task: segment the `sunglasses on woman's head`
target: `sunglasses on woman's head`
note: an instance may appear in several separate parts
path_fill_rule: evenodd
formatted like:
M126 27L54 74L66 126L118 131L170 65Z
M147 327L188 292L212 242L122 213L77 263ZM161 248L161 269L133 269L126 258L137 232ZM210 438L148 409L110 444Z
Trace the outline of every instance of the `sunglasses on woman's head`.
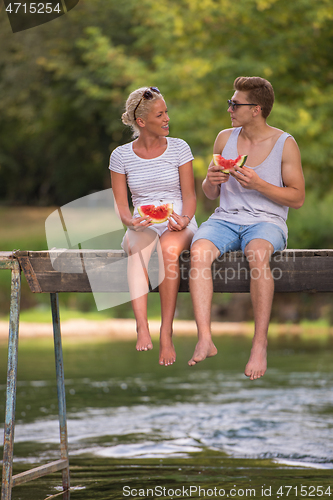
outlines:
M141 98L135 108L133 113L134 115L134 120L136 120L136 111L142 100L143 99L149 100L153 99L153 92L157 94L161 94L161 93L157 87L149 87L143 94Z

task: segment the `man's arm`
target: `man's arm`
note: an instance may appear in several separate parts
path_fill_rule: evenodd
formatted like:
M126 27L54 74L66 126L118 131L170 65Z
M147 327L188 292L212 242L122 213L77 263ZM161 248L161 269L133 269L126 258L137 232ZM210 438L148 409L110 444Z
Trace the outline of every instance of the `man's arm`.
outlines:
M206 177L202 183L202 187L205 194L209 199L214 200L219 196L221 183L227 182L229 178L229 174L225 174L221 172L221 168L214 165L213 160L209 165ZM213 154L221 154L228 139L231 133L231 129L227 129L220 132L217 137L215 141L213 150Z
M296 142L291 136L285 142L282 157L282 161L281 170L284 187L275 186L265 181L259 177L253 169L247 167L237 168L232 175L237 179L244 188L256 190L271 200L283 206L287 206L297 209L303 205L305 197L305 184L302 169L300 152Z

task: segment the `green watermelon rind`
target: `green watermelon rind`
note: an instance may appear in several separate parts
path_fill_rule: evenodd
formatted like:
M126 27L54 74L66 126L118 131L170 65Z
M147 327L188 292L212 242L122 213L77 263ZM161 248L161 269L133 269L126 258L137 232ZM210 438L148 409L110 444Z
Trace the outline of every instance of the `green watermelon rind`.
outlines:
M151 221L151 223L156 224L166 222L173 212L173 205L172 203L169 203L158 206L156 206L152 204L150 205L145 205L137 207L138 212L141 217L146 217L146 216L150 217ZM166 214L162 219L158 219L153 217L152 212L162 208L165 210Z
M241 157L239 161L237 162L235 166L239 167L240 168L244 166L247 159L248 155L240 155Z

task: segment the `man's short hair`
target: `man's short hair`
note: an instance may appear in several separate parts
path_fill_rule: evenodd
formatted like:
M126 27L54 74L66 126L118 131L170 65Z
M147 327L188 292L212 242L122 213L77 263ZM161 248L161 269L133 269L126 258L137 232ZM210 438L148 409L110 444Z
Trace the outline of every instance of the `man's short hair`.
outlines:
M234 82L234 89L238 91L247 92L247 101L260 105L262 112L262 116L266 119L269 115L272 109L274 101L274 91L272 86L270 82L260 77L237 77Z

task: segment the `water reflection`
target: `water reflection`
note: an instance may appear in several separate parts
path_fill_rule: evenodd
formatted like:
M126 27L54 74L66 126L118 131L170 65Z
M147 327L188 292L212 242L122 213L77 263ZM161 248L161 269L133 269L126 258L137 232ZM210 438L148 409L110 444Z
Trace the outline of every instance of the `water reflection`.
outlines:
M329 341L324 344L288 339L271 341L269 351L269 370L263 379L251 382L242 374L249 350L249 339L238 337L221 337L216 339L220 355L192 368L186 366L196 340L180 338L176 341L178 356L176 364L170 367L158 366L157 350L146 353L136 353L132 343L67 344L63 345L66 383L70 464L107 463L119 464L123 460L142 464L150 460L154 464L168 460L198 465L205 458L211 468L217 467L216 460L240 460L250 468L258 459L262 465L267 459L272 467L307 467L313 471L333 468L332 428L333 424L333 374L331 370L332 346ZM30 341L19 346L19 374L14 454L17 466L57 459L59 455L56 389L52 345ZM4 395L6 348L1 348L1 390ZM144 482L142 469L138 477ZM73 490L72 495L79 495L79 490ZM99 497L95 498L118 498L118 496Z
M245 387L249 383L238 374L221 374L213 370L188 374L187 380L177 377L159 381L127 377L124 381L111 379L103 382L89 381L85 379L70 380L67 384L69 397L68 430L71 456L130 457L144 458L170 456L182 456L207 449L218 450L232 457L297 459L320 463L333 463L332 431L333 423L333 375L305 372L285 374L271 373L261 387ZM37 444L58 443L58 424L49 408L42 406L38 410L46 415L31 422L25 422L22 413L15 431L16 444L31 441ZM104 407L94 407L90 399L103 395ZM117 397L117 392L129 392L128 396ZM276 379L283 381L284 388L277 387ZM166 394L167 405L161 400L161 392ZM88 404L87 408L82 408L85 397ZM124 399L131 398L131 393L134 399L125 403ZM170 391L176 397L171 401ZM121 406L114 406L118 400ZM112 406L107 406L112 398Z

